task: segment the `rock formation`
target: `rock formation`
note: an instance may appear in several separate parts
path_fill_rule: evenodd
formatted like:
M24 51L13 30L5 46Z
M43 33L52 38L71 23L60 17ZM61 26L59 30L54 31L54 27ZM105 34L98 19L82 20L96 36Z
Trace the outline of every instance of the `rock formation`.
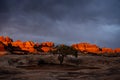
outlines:
M110 48L102 48L102 53L114 53L114 50Z
M10 37L6 36L7 37L0 36L0 41L3 42L13 42L13 41Z
M0 41L4 43L4 44L8 46L9 43L13 42L13 41L10 37L6 36L7 37L0 36Z
M30 41L23 42L19 40L18 40L14 42L12 42L12 46L19 47L22 49L20 50L24 50L29 52L33 52L33 53L37 51L35 50L34 46L35 46L34 42Z
M25 48L24 49L30 52L34 52L32 53L36 52L36 49L33 47L35 46L34 42L30 41L26 41L25 43L24 41L24 46Z
M120 48L117 48L115 49L114 50L115 53L120 53Z
M10 37L6 36L5 39L6 42L13 42L13 41Z
M24 47L24 45L22 41L18 40L13 42L12 41L12 46L19 47L17 46L21 47Z
M0 40L1 42L5 42L5 38L2 36L0 36Z
M42 41L41 46L46 47L53 47L54 45L54 43L52 42L43 42Z
M48 52L54 47L54 43L52 42L44 42L40 44L41 46L42 51L44 52Z
M35 52L37 52L36 47L35 49L35 45L37 47L39 47L39 51L42 50L44 52L49 52L52 48L54 45L54 43L52 42L42 42L41 44L37 43L35 44L34 42L30 41L23 42L19 40L18 40L14 42L12 42L12 46L18 47L22 48L20 49L23 50L34 53Z
M6 36L7 37L1 36L0 37L0 51L11 51L9 52L14 51L24 51L32 53L35 53L43 51L44 52L48 52L53 49L54 45L54 44L53 42L49 42L35 43L33 41L29 41L23 42L19 40L15 41L13 41L10 37ZM85 43L81 43L73 44L72 47L73 47L79 51L85 53L93 53L98 54L103 53L101 54L108 53L120 53L120 48L117 48L113 50L114 49L108 48L101 48L94 44L92 44L84 42Z
M100 49L97 45L88 43L77 43L79 44L74 44L71 46L78 50L82 52L97 53L100 53Z
M2 42L0 40L0 56L7 54L6 52L7 52L5 48L7 46Z

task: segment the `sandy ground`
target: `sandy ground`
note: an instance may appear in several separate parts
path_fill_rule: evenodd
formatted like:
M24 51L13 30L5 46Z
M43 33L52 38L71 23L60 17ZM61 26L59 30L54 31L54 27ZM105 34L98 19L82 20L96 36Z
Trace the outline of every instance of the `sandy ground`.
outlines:
M74 63L74 59L70 58L66 59L65 60L63 64L64 65L54 64L42 64L38 65L26 66L19 65L9 69L9 67L2 68L0 71L2 70L4 71L0 72L0 80L120 80L120 57L110 57L94 56L80 56L78 59L79 62L75 65L70 64L66 64L66 63L70 63L71 59L72 59Z

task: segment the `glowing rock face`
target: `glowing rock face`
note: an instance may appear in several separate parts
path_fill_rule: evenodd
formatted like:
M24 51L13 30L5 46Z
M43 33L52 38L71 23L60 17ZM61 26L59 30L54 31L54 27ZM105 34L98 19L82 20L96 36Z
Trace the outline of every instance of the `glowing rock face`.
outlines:
M10 37L6 36L5 39L6 42L13 42L13 41Z
M6 37L0 36L0 41L5 42L13 42L13 40L7 36Z
M54 49L53 46L54 48L54 43L53 42L49 42L35 43L33 41L29 41L23 42L19 40L13 42L13 40L7 36L6 37L0 36L0 51L6 51L6 48L4 47L8 47L13 46L11 47L15 49L13 50L17 50L17 49L13 47L15 47L20 48L18 50L29 51L27 52L36 53L38 51L42 50L44 52L48 52L53 49ZM120 48L117 48L113 50L114 49L108 48L101 48L94 44L90 44L90 43L85 42L83 43L73 44L72 47L73 47L79 51L85 53L83 52L88 53L96 53L94 54L103 53L101 54L108 53L120 53Z
M41 51L48 52L52 49L49 47L42 47L41 49L43 50Z
M19 47L17 46L21 47L22 46L23 48L23 42L19 40L12 42L12 46Z
M120 48L117 48L115 49L114 50L115 53L120 53Z
M0 41L5 42L5 38L2 36L0 36Z
M54 45L54 43L52 42L45 42L41 43L42 48L41 48L43 52L49 52L52 48Z
M34 42L30 41L26 41L28 42L25 42L25 46L28 50L30 52L35 52L36 50L34 48L34 44L35 46Z
M13 42L13 40L7 36L6 37L0 36L0 41L3 42L7 47L9 43Z
M54 43L52 42L43 42L42 41L41 46L49 47L53 47L54 45Z
M7 51L6 47L12 42L13 42L13 40L7 36L7 37L0 36L0 56L3 55L7 54L4 52L8 52Z
M115 53L113 52L115 51L110 48L102 48L102 53Z
M12 46L20 47L22 51L23 50L30 52L35 52L36 50L34 48L34 44L35 46L34 42L30 41L23 42L19 40L18 40L14 42L13 41Z
M14 42L12 42L12 46L20 47L22 51L23 50L30 52L34 52L33 53L38 51L34 48L35 44L36 46L41 46L41 48L43 52L48 52L52 49L50 48L54 46L54 43L52 42L44 42L40 44L36 43L36 44L34 42L30 41L23 42L19 40L18 40Z
M77 43L79 44L74 44L71 46L78 50L82 52L86 52L95 53L99 53L100 51L99 47L97 45L88 43Z

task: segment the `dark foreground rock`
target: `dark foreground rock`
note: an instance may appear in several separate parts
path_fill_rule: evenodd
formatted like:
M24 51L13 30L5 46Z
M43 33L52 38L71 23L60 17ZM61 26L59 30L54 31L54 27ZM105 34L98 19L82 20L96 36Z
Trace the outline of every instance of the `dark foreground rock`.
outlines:
M0 57L0 80L119 80L120 78L120 57L111 57L93 56L80 56L76 59L75 57L71 56L67 56L64 61L63 64L64 65L59 65L59 62L57 58L57 55L8 55Z

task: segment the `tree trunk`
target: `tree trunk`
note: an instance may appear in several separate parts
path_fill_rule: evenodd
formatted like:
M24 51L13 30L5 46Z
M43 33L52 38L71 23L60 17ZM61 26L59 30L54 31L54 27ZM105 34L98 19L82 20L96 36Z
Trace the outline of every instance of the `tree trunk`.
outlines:
M60 64L61 66L64 60L64 56L63 55L59 55L58 58L59 62L60 60Z

